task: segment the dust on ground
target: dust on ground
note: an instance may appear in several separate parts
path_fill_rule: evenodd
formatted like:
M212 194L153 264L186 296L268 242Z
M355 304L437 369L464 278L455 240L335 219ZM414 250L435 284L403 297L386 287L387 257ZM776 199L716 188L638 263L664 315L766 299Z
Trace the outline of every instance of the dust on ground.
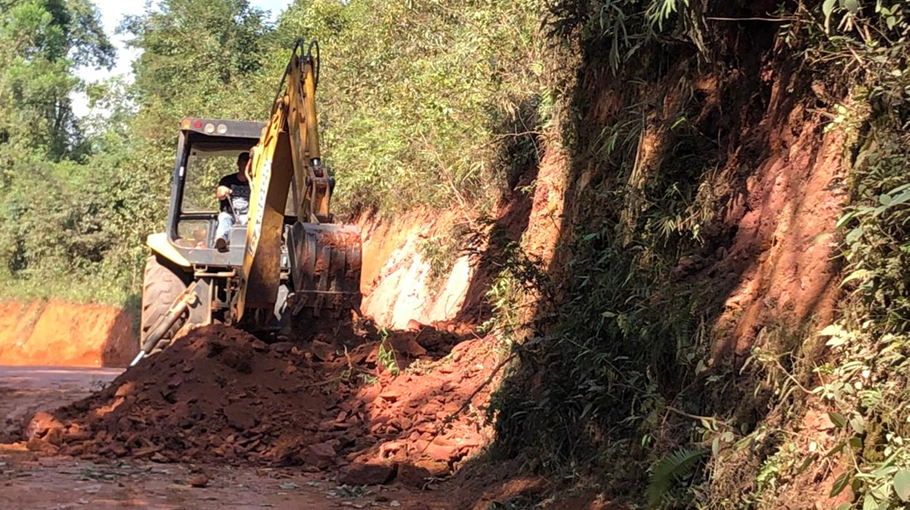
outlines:
M433 493L417 494L402 487L356 487L340 485L322 476L316 476L292 469L237 467L214 465L162 464L134 459L99 463L70 458L38 456L21 448L0 447L0 508L9 509L60 508L145 508L158 510L235 508L239 510L269 508L295 510L320 510L328 508L396 508L408 510L442 510L448 507L437 503Z

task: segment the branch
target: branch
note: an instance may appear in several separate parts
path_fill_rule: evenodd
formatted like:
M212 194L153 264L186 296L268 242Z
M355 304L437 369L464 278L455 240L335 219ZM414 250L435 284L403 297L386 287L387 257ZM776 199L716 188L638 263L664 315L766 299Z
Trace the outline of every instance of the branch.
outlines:
M789 18L777 18L755 17L733 18L735 17L706 17L705 20L716 21L755 21L778 22L786 22L795 21L798 19L793 17Z

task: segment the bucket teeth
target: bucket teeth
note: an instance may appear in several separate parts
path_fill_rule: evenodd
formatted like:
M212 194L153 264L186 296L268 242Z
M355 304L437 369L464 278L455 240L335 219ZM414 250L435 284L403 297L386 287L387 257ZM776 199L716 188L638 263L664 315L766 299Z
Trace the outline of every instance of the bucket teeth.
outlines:
M360 282L362 246L359 228L352 225L320 224L297 222L291 229L289 237L289 252L294 294L290 305L293 314L297 315L307 308L314 317L328 314L337 315L347 310L358 309L361 301Z

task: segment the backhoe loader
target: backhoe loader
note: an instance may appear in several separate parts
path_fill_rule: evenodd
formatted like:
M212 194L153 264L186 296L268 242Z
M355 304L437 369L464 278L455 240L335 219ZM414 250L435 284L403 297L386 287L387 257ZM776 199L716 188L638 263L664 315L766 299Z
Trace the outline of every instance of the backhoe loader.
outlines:
M329 208L335 182L322 164L315 98L319 76L319 44L298 41L283 75L267 123L199 118L183 118L179 129L166 232L149 235L147 243L152 252L146 261L142 297L140 351L133 364L138 363L144 356L165 347L183 328L220 322L255 331L275 331L316 326L317 322L360 311L361 234L356 226L338 224ZM247 151L252 155L247 169L251 189L247 224L236 223L230 229L227 248L215 249L215 232L218 214L214 190L219 176L230 172L238 155Z

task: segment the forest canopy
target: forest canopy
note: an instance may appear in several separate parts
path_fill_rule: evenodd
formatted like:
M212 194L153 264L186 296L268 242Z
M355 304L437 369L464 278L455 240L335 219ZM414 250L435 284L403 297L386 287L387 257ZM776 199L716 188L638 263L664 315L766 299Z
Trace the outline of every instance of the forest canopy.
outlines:
M338 179L335 204L345 214L379 210L391 215L418 206L441 206L457 202L478 210L490 210L508 172L500 156L503 134L526 131L522 124L535 125L546 112L537 39L541 6L536 0L468 2L454 10L444 2L405 3L388 0L298 0L275 20L245 0L166 0L150 4L142 15L124 18L118 29L141 55L133 63L133 80L112 79L87 86L75 72L81 66L111 69L116 54L91 0L0 0L0 282L7 297L43 297L123 303L135 298L146 235L163 229L179 119L190 116L264 121L291 49L298 38L319 40L323 58L318 102L326 161ZM79 119L72 111L73 92L84 91L94 112Z

